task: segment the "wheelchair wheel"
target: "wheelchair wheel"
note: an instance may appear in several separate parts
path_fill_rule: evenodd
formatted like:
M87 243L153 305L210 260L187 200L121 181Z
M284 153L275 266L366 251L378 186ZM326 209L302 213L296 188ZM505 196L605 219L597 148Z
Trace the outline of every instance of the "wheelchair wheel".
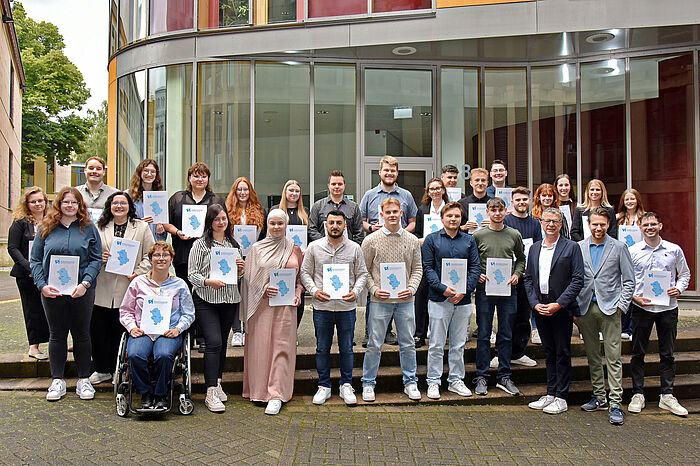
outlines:
M188 415L192 413L194 409L194 405L192 401L183 394L181 394L179 398L179 403L178 407L180 414L184 415Z
M114 375L112 381L114 388L114 393L115 397L119 395L120 391L120 386L124 380L124 377L129 364L126 361L126 345L128 338L128 334L123 332L120 342L116 360Z
M116 411L119 417L127 417L129 413L129 407L126 398L123 394L118 394L116 397Z

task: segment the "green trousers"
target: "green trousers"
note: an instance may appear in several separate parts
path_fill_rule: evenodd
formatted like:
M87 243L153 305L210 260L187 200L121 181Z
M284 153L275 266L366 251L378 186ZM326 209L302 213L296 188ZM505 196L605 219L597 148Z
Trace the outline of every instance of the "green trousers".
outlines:
M610 389L609 398L610 405L621 405L623 392L622 383L621 340L621 317L619 311L611 315L607 315L602 312L596 302L591 302L588 311L585 315L578 317L579 327L584 339L584 344L587 355L590 375L594 395L601 400L605 400L606 396L605 382L599 337L599 332L602 332L604 340L603 345L606 361L609 389Z

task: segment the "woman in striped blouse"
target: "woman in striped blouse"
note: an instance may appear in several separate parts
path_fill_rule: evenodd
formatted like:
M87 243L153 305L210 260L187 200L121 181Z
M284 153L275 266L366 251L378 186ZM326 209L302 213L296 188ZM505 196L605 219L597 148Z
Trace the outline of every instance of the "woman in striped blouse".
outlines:
M234 237L226 209L221 204L212 204L207 211L203 236L195 241L190 252L188 264L188 277L193 287L193 299L195 307L196 319L199 323L205 342L204 363L205 382L207 389L205 404L211 412L222 412L226 409L223 403L228 399L221 386L221 381L226 352L226 341L239 306L240 296L237 284L228 284L218 278L211 278L211 257L213 248L234 248L238 251L235 272L239 278L242 274L244 265L239 246ZM234 272L233 265L225 262L222 265L222 273L227 274Z

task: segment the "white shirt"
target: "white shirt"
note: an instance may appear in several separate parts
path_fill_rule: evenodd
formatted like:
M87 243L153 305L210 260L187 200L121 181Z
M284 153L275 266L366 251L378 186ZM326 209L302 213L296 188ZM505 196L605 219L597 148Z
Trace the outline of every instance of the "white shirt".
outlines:
M542 241L539 259L539 282L540 292L544 295L549 294L549 280L552 262L555 249L558 242L558 239L551 247L546 247L544 240Z
M434 207L434 205L432 201L430 203L430 215L440 215L441 211L445 205L444 199L441 203L441 204L437 210Z
M382 226L381 230L384 234L388 236L393 234L394 235L402 236L401 235L403 231L403 229L401 226L397 232L392 232L384 226Z

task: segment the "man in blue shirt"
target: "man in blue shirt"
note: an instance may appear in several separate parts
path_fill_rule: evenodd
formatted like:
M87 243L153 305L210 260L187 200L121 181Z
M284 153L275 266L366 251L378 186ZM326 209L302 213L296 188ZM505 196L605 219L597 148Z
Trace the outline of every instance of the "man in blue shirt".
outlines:
M507 175L508 173L504 162L496 158L491 164L490 171L490 176L493 183L487 187L486 194L490 197L496 197L496 188L504 188L508 187L506 184Z

